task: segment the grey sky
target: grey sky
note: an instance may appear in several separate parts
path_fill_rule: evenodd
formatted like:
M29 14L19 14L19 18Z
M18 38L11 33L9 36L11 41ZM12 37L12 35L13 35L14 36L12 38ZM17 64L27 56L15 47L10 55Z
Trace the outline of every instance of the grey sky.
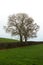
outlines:
M37 40L35 41L39 40L37 41L43 41L43 0L0 0L0 37L7 37L11 38L10 34L4 32L6 31L3 29L3 26L7 24L8 18L9 15L19 13L26 13L31 17L35 20L33 21L36 22L40 27L40 29L37 35L38 37L31 40ZM16 38L18 38L17 36Z

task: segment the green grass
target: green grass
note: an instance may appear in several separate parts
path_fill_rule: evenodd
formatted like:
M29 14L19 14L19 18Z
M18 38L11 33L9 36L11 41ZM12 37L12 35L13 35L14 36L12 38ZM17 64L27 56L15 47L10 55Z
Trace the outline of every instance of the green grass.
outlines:
M18 40L10 39L4 38L0 38L0 43L3 42L3 43L14 42L18 42Z
M43 65L43 44L41 44L39 45L27 46L26 47L16 48L3 50L0 50L0 65Z

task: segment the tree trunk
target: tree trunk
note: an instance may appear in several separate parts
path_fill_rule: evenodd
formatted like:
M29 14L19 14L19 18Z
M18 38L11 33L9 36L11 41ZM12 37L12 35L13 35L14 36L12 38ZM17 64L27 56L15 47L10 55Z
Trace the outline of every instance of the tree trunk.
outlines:
M22 36L20 34L20 42L22 42Z
M27 44L27 37L25 37L25 44Z

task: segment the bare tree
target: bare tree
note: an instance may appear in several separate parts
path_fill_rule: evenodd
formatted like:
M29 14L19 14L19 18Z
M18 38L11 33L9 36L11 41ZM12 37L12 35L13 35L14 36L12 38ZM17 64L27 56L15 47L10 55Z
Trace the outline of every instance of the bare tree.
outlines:
M24 27L22 27L23 25L23 21L27 16L27 14L23 14L19 13L15 15L10 15L8 18L8 23L6 27L5 25L6 31L6 32L10 32L12 36L17 35L21 36L20 37L20 42L22 42L22 33L21 29Z
M39 30L39 26L35 23L34 24L34 20L30 17L26 19L25 18L25 23L22 30L23 30L23 33L22 33L24 37L25 41L26 43L28 38L29 39L32 38L37 37L37 31Z
M39 28L39 26L35 23L33 23L34 20L26 14L24 13L17 13L19 14L9 16L8 19L8 23L6 27L6 31L11 33L12 36L17 35L21 36L20 37L20 42L24 41L22 40L22 36L23 38L24 36L25 42L27 42L27 38L31 38L36 37L36 34Z

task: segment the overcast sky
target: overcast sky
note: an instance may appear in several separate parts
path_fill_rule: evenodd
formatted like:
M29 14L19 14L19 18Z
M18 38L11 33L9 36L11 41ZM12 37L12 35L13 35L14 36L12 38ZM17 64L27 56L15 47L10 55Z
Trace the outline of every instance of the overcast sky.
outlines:
M43 0L0 0L0 37L12 38L14 38L9 35L11 34L6 33L4 29L3 30L3 26L7 24L8 18L9 15L19 13L26 13L35 20L33 21L36 22L40 27L40 28L37 35L38 37L30 40L43 41ZM18 38L17 36L16 38Z

